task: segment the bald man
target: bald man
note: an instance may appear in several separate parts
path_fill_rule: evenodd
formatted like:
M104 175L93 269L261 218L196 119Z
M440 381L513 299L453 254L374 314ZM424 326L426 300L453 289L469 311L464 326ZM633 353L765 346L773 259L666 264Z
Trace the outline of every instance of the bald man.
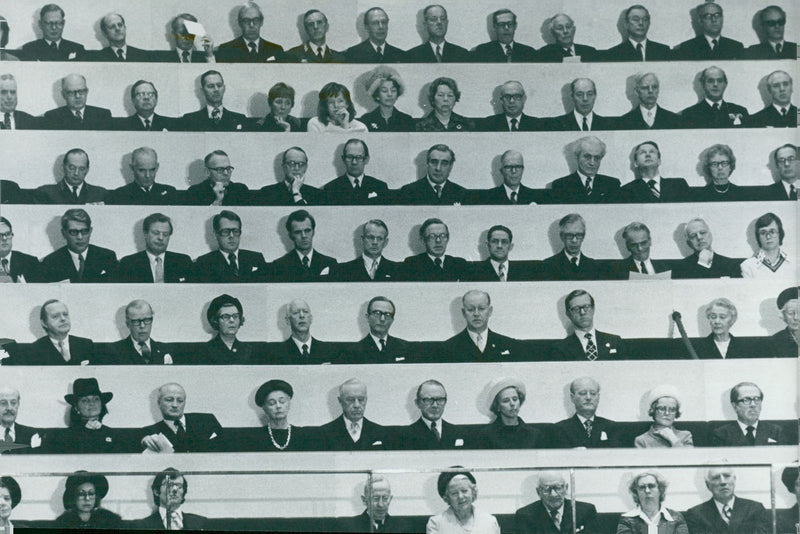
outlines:
M111 113L109 109L86 105L89 91L85 77L79 74L69 74L61 79L61 95L66 103L64 106L45 112L43 120L45 130L113 130Z
M290 337L268 349L266 355L254 357L254 364L287 364L291 365L324 364L338 363L336 359L337 355L329 343L314 338L310 333L313 317L310 307L307 302L301 299L295 299L286 306L285 320L291 331Z
M186 401L186 392L180 384L174 383L168 383L161 386L158 390L157 400L158 406L163 418L160 422L143 428L140 442L143 451L154 453L213 452L222 450L223 429L214 415L205 413L184 413Z
M121 14L117 13L109 13L100 20L100 28L102 33L109 45L101 50L87 52L85 61L116 62L146 62L151 61L150 55L148 51L127 45L127 29L125 20Z
M387 448L387 436L386 429L364 417L368 398L366 385L356 378L352 378L342 383L338 389L337 400L342 410L342 414L332 421L320 427L323 442L322 449L327 451L382 450Z
M154 319L154 312L151 306L147 301L140 299L135 299L128 304L125 309L125 323L130 333L127 337L109 345L107 355L102 359L102 363L114 365L152 365L173 364L173 359L171 347L165 343L155 341L151 337Z
M443 343L443 351L446 355L444 362L487 362L510 361L521 357L518 341L490 330L488 324L493 311L490 295L484 291L470 290L463 295L461 312L466 324L466 328Z
M483 119L481 127L482 131L502 131L506 132L525 131L542 131L545 127L543 119L528 115L523 112L527 97L523 85L518 81L513 80L505 82L501 87L499 97L503 112Z
M20 394L17 389L6 386L0 386L0 440L4 441L6 445L15 444L23 447L4 450L0 441L0 454L6 453L11 454L20 454L38 451L41 445L43 436L41 430L16 423L20 402Z
M405 518L389 515L389 509L392 499L391 485L383 475L375 474L365 482L361 500L366 508L363 513L354 517L338 519L338 532L362 533L377 532L396 533L411 532L415 529Z
M558 447L567 448L603 448L620 446L618 425L613 421L596 415L600 399L600 384L590 377L575 378L570 384L569 389L570 400L575 408L575 413L572 417L559 421L555 425L556 442Z

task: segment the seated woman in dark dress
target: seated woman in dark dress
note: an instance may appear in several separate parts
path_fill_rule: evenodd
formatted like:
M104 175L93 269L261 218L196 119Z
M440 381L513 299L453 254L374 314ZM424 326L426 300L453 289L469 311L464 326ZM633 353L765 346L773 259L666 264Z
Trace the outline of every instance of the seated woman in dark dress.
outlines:
M397 99L404 94L405 90L404 84L398 73L389 66L380 66L370 73L365 83L367 93L379 104L374 110L360 117L359 121L365 124L370 131L383 132L410 132L415 131L414 119L409 115L398 110L395 106Z
M55 524L58 528L93 529L104 529L115 530L121 528L121 520L120 516L101 507L101 501L108 494L109 485L105 476L92 474L86 471L78 471L67 478L62 499L65 512L56 519Z
M279 132L292 132L305 131L300 119L290 115L290 113L295 103L295 90L290 86L282 82L278 82L270 88L268 95L268 103L270 110L269 114L255 122L254 130L258 131Z
M429 102L433 110L416 124L416 132L451 132L476 131L475 120L456 114L453 110L461 95L455 80L447 77L439 77L430 84L428 92Z
M266 423L265 427L246 429L241 432L236 449L242 452L257 452L294 451L313 450L316 439L314 431L310 429L295 426L290 424L288 419L291 408L291 401L293 397L293 387L288 383L279 379L274 379L266 382L259 387L255 395L255 404L263 409Z
M490 388L488 399L491 399L489 409L496 415L496 419L484 428L478 439L481 448L498 449L510 449L539 448L547 446L542 432L525 423L518 415L521 407L525 403L526 391L524 384L515 378L503 378L495 381Z
M236 338L238 331L245 321L242 304L238 299L227 294L223 294L213 299L208 308L206 316L210 326L217 331L217 336L206 343L202 350L202 354L196 363L206 365L244 365L250 362L253 351L252 346L240 341Z
M703 151L700 157L703 168L703 173L708 182L703 188L697 189L694 200L700 202L758 200L746 189L730 182L730 176L736 167L736 158L731 148L724 144L715 144Z
M113 393L101 391L96 378L75 379L73 386L73 393L64 396L65 400L71 407L69 417L69 427L64 430L52 433L52 438L45 443L46 452L51 453L73 454L88 453L95 454L102 453L139 452L131 444L124 444L118 431L102 424L102 420L108 414L107 404L113 397Z
M770 355L763 353L765 346L760 350L751 350L750 343L730 334L730 330L737 320L738 314L735 304L726 298L716 298L706 307L705 314L712 332L707 337L701 338L695 342L696 353L700 359L723 359L758 357L766 357Z

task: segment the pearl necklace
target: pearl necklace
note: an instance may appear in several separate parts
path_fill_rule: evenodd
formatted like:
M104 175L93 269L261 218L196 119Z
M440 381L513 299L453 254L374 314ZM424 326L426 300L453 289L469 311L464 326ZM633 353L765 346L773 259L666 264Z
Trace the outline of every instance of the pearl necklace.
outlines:
M271 425L268 424L267 426L270 439L273 445L279 450L283 450L287 448L290 442L291 438L291 425L289 425L287 433L287 438L285 444L282 446L277 443L273 435Z

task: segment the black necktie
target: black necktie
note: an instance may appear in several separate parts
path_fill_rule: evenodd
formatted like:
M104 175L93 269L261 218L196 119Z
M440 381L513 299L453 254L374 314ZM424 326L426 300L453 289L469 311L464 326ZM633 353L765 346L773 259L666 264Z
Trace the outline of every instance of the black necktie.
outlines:
M78 192L78 187L76 186L72 187L71 186L72 198L75 203L78 203L79 199Z
M11 129L11 113L9 112L5 112L4 115L3 125L3 129Z
M378 341L380 341L380 350L381 352L385 351L386 345L386 339L382 338Z
M645 56L644 49L641 43L638 43L636 47L637 52L639 56L642 61L645 61Z
M786 117L786 116L788 112L787 108L783 107L781 109L781 116Z
M182 63L189 63L190 61L190 55L189 51L184 50L181 55L182 59Z
M249 50L249 54L251 59L256 57L257 55L257 48L255 43L252 42L248 44Z
M436 45L435 50L435 57L437 62L441 63L442 61L441 45Z
M516 191L512 191L510 196L510 200L512 204L517 204L518 202L518 196Z
M318 60L322 61L324 59L322 49L321 47L318 47L316 57L317 55Z
M186 431L183 425L179 419L174 422L176 428L176 432L177 440L179 443L183 442L186 438Z
M56 43L57 42L51 42L49 47L53 54L57 54L58 52L58 47Z
M586 116L583 116L582 123L582 131L588 131L589 129L587 118Z
M558 519L558 509L550 511L550 516L553 523L556 529L557 529L560 533L561 529L560 523Z
M578 261L577 257L572 257L571 259L570 257L570 262L574 270L578 268Z
M301 348L302 348L302 356L304 359L308 359L310 354L308 344L303 344Z
M430 428L436 440L439 441L441 440L441 436L440 432L437 427L436 421L432 421L431 424Z
M75 118L80 122L84 121L83 120L83 116L81 112L82 111L75 111L74 114Z
M151 127L151 123L150 119L145 119L144 122L144 126L146 131L150 131Z
M646 262L640 262L641 270L639 271L643 274L649 274L647 267L645 263Z
M754 432L755 428L750 425L746 427L746 433L745 438L748 445L755 445L755 436Z
M126 59L123 51L121 48L117 50L117 56L118 60L123 61L127 60Z
M510 122L510 131L517 131L518 129L518 125L517 127L518 121L516 118L512 118L509 122Z
M573 55L571 48L567 48L565 49L564 50L564 55L567 57L572 57Z
M789 199L792 200L796 200L798 199L796 187L794 185L790 185Z
M437 269L442 270L443 268L443 264L441 258L435 258L434 262L435 266Z
M228 258L229 266L234 277L238 278L239 274L239 270L235 253L229 253Z
M434 185L434 190L436 195L439 200L441 197L442 186L437 184L438 185Z
M3 258L0 262L0 266L2 267L2 271L5 273L10 275L9 268L9 262L7 258Z
M149 364L151 360L151 350L145 342L139 342L140 352L145 364Z
M78 270L78 281L82 281L83 276L85 267L85 260L83 254L78 254L79 267Z
M310 261L308 257L309 256L303 256L302 260L302 264L305 270L308 270L310 267Z
M782 45L781 43L777 43L775 46L775 49L776 55L780 55L782 51Z
M715 102L713 105L713 108L715 112L719 112L721 107L719 102Z
M359 194L361 185L358 179L355 179L353 185L354 191Z
M711 44L711 49L712 53L716 50L718 42L717 39L712 39Z
M377 62L381 63L384 59L383 51L383 47L382 46L378 46L376 50L377 56Z

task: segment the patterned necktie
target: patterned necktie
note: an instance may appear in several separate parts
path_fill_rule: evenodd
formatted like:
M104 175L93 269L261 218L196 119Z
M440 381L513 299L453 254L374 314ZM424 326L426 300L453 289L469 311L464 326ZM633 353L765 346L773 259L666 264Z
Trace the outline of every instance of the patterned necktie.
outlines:
M361 185L358 179L355 179L353 184L353 188L356 193L360 192L360 187Z
M436 421L432 421L431 424L430 428L436 440L439 441L441 440L441 435L437 427L437 425Z
M179 420L174 421L174 422L176 429L176 434L179 439L185 439L186 435L186 431L184 426L183 425L180 420Z
M83 117L81 112L82 111L78 110L74 112L74 114L75 118L80 122L84 121L83 120Z
M3 129L11 129L11 116L10 112L5 112L4 115L3 125Z
M796 186L795 188L794 184L790 185L789 199L792 200L796 200L798 199Z
M126 59L123 51L121 48L117 50L117 56L118 60L123 61L127 60Z
M150 131L151 129L151 123L150 119L145 119L144 122L144 127L146 131Z
M228 253L228 260L229 266L234 277L239 277L239 270L235 253Z
M441 258L436 257L434 261L435 267L440 270L444 269L443 268L443 264Z
M189 63L190 61L190 55L189 51L184 50L181 55L182 61L182 63Z
M510 44L506 44L504 45L505 49L506 62L512 62L512 58L513 50L512 46Z
M70 362L71 358L70 352L68 347L64 340L59 340L58 344L59 346L59 351L66 362Z
M587 118L586 116L583 116L581 128L582 128L582 131L589 131L589 127L588 123Z
M498 267L498 277L501 282L505 282L506 280L505 266L504 263L500 263Z
M248 44L249 50L249 54L251 59L256 57L257 55L257 48L255 43L251 42Z
M512 191L510 196L510 200L512 204L517 204L518 202L518 196L516 191Z
M214 107L212 111L211 118L213 122L218 123L221 119L221 112L220 108L216 107Z
M647 267L645 262L640 262L640 272L643 274L649 274Z
M437 184L438 185L434 185L434 190L437 197L438 198L440 199L441 198L442 186Z
M376 50L376 52L378 60L377 62L383 62L384 58L383 52L383 48L382 46L378 46Z
M79 264L78 271L78 281L82 281L84 273L85 265L85 260L83 254L78 254L78 260Z
M585 354L589 361L593 361L597 359L598 353L597 348L592 338L592 333L586 333L584 337L585 337L587 341Z
M170 513L169 520L170 518L169 525L169 530L183 530L183 523L181 514L176 511Z
M637 52L639 56L640 60L645 61L645 56L644 49L641 43L638 43L636 47Z
M746 433L745 438L747 442L747 444L752 446L755 445L755 436L754 432L755 428L751 425L746 426Z
M483 338L482 334L478 333L476 336L476 344L479 350L482 352L484 351L485 347L483 344Z
M775 51L776 55L780 55L782 51L782 43L777 43L775 46Z
M151 350L148 346L146 342L138 342L140 350L141 355L146 364L149 364L151 360Z
M4 437L4 441L7 443L12 443L13 441L12 437L11 436L10 427L6 427L5 430Z
M660 198L660 192L657 185L656 180L652 179L647 182L647 183L653 196L658 199Z
M518 131L518 121L516 118L512 118L509 122L510 122L510 131Z
M9 262L7 258L3 258L0 262L0 266L2 267L2 271L7 274L10 274L9 269Z
M727 504L723 506L723 518L727 525L728 523L729 525L732 515L732 508L728 505Z
M159 256L155 258L155 272L154 283L164 283L164 273L163 262L162 258Z
M571 57L574 55L571 48L565 48L564 51L564 55L567 57Z
M301 348L302 350L302 356L304 360L307 360L310 356L308 344L304 343Z
M561 528L559 518L558 510L553 510L549 512L550 514L551 519L556 529L560 532Z
M586 184L585 182L584 189L585 193L587 196L591 195L592 191L592 177L587 177Z
M440 63L442 62L442 58L441 45L436 45L435 52L436 61Z
M310 261L308 257L309 256L303 256L302 260L302 264L305 270L308 270L310 267Z
M592 432L593 424L592 420L588 419L584 422L584 426L586 433L587 437L590 438L592 437Z

